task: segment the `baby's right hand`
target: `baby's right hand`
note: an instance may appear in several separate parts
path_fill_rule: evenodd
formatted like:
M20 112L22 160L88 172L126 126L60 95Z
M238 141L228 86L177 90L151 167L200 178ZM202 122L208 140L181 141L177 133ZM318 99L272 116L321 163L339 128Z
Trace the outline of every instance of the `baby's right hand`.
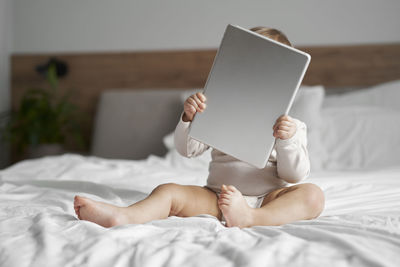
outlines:
M198 112L202 112L205 110L206 106L205 101L206 103L206 98L203 93L199 92L195 94L190 96L184 103L184 114L182 119L186 122L188 121L192 121L197 111Z

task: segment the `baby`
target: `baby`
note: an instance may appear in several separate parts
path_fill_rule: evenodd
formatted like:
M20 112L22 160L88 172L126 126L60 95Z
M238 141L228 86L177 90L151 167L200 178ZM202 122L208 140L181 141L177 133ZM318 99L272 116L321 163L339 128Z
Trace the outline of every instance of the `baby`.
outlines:
M139 224L153 220L164 219L170 216L188 217L203 214L208 214L226 222L226 226L231 227L271 226L284 224L299 220L306 220L318 217L324 207L324 194L318 186L308 183L289 185L289 183L297 183L308 176L310 168L307 147L306 127L304 123L288 116L280 116L272 128L276 143L265 168L259 169L236 159L215 149L212 149L212 160L209 166L209 175L206 187L197 186L181 185L170 183L157 186L148 197L127 207L120 207L78 196L74 200L74 208L79 219L94 222L105 227L111 227L124 224ZM188 132L190 124L197 112L203 112L206 108L206 97L200 92L189 97L184 104L184 109L174 135L177 151L185 157L194 157L199 155L210 147L189 137ZM252 31L291 46L289 41L283 33L277 30L264 27L254 27Z

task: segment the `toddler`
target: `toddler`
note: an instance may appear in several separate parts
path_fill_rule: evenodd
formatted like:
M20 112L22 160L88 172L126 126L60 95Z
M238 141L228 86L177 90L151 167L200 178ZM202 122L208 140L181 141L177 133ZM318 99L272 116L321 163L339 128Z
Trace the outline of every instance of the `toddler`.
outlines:
M206 214L212 215L225 222L228 227L243 227L280 225L299 220L306 220L316 218L322 211L324 207L324 194L318 186L310 183L305 183L293 185L288 184L299 182L309 176L310 166L307 148L306 125L298 120L287 116L280 116L276 121L272 129L276 141L271 155L265 168L259 169L238 160L216 149L212 149L212 160L209 166L209 175L206 187L197 186L181 185L170 183L157 186L148 197L127 207L120 207L78 196L74 200L74 208L79 219L91 221L103 226L108 227L124 224L138 224L174 216L185 217ZM174 136L177 151L185 157L194 157L199 155L210 147L189 137L188 132L190 124L197 112L203 112L206 108L206 97L200 92L189 97L184 104L184 110L177 125ZM278 30L264 27L254 27L252 31L291 46L285 35Z

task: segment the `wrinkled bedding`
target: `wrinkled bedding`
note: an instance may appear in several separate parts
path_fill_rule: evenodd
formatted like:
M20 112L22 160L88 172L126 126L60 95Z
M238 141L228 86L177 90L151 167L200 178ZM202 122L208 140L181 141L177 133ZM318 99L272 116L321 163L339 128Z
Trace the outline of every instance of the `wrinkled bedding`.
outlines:
M145 160L136 161L110 160L93 157L86 157L70 154L21 162L0 172L0 266L208 266L400 266L400 166L365 172L360 171L344 172L315 172L305 181L317 184L323 189L326 199L325 209L318 219L307 221L300 221L282 226L264 227L254 227L246 229L226 228L214 216L204 215L188 218L172 217L139 225L126 225L107 229L90 222L77 220L73 208L73 197L77 194L119 205L128 205L143 198L158 184L172 182L183 184L204 185L207 177L207 162L178 159L177 155L169 153L165 158L151 156Z

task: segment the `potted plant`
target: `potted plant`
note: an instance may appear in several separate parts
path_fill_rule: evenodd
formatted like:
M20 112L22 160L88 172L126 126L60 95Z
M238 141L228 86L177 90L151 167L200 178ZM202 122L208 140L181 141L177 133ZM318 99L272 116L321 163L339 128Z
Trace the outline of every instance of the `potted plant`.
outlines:
M65 147L67 140L74 140L78 147L83 148L84 144L79 119L80 117L76 106L72 104L68 93L62 94L58 88L58 80L57 65L53 58L46 64L44 69L39 67L38 72L42 71L48 83L48 88L36 88L30 89L25 92L17 109L9 114L8 121L2 131L3 138L9 143L19 158L33 158L48 155L61 154L65 152Z

